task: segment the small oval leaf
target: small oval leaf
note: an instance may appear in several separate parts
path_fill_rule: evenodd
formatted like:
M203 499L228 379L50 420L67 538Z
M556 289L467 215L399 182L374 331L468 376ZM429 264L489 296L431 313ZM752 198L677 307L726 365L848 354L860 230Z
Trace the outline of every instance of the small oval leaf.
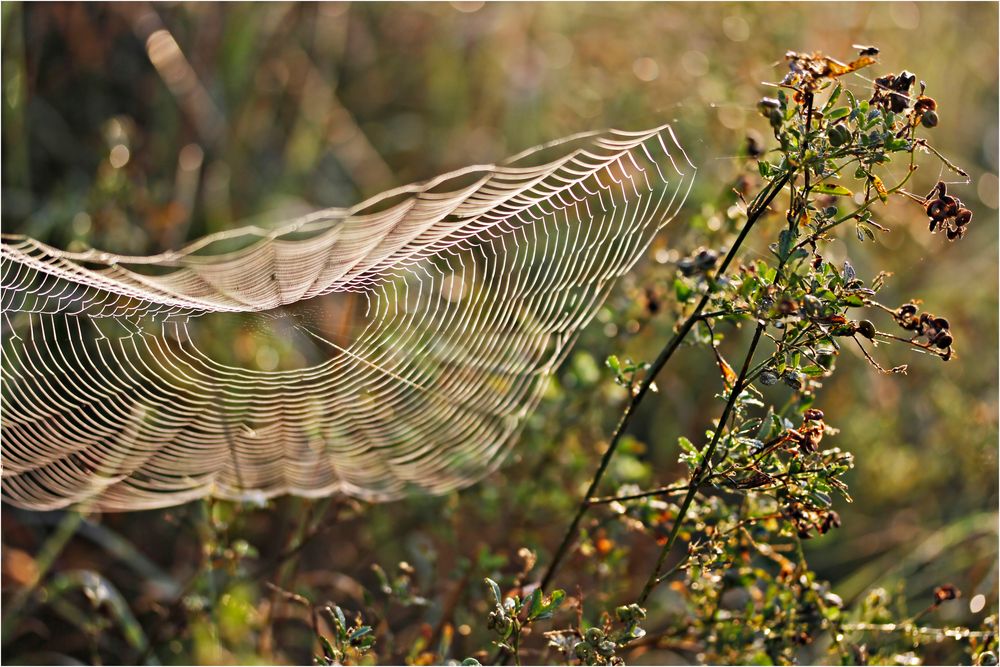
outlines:
M847 196L852 197L854 193L846 187L829 183L821 183L816 185L813 189L815 193L837 196Z

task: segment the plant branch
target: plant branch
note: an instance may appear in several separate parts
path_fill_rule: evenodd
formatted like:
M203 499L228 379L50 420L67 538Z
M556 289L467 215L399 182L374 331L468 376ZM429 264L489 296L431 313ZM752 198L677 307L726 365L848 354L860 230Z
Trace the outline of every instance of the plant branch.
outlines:
M685 492L689 489L689 485L670 485L635 493L616 496L593 497L588 500L588 505L607 504L618 501L624 501L640 499L648 497L664 495L671 495Z
M615 430L592 480L540 583L541 588L545 590L557 572L576 534L579 525L590 504L625 431L630 423L636 409L648 392L656 377L673 355L692 328L701 319L701 314L713 295L710 289L703 296L692 312L682 324L651 365L647 373L631 398ZM760 204L748 215L747 220L715 275L716 279L725 273L752 227L764 214L773 200L790 180L792 172L786 172L761 192Z
M661 550L658 560L637 601L640 606L645 606L647 600L652 591L659 582L663 566L678 536L688 510L695 496L706 478L706 472L711 469L711 460L719 443L726 424L739 396L747 385L747 377L752 360L765 326L765 322L759 321L740 373L731 391L710 443L704 451L701 461L692 475L692 481L679 510L667 541Z

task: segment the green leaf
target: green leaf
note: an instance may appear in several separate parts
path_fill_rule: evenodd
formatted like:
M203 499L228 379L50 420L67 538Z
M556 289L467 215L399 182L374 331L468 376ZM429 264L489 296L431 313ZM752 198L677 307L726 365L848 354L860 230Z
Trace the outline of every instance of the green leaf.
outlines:
M686 452L693 454L697 454L698 450L693 444L690 440L682 436L678 438L678 443L681 448Z
M842 86L839 84L837 84L824 106L824 113L833 107L839 99L842 91Z
M534 618L537 613L540 613L543 607L543 596L541 588L537 588L532 592L528 606L528 615L529 619Z
M842 299L843 303L849 306L856 307L860 307L864 305L864 301L858 294L852 294Z
M557 589L553 591L550 597L548 606L554 610L555 609L562 605L562 604L565 599L565 591L562 589Z
M332 609L328 608L337 625L338 632L343 633L347 627L347 623L346 618L341 608L335 605Z
M553 592L550 597L545 598L540 589L536 589L532 594L531 605L529 611L529 620L549 619L561 605L565 597L565 591L558 589Z
M319 639L325 657L329 659L336 660L338 656L338 653L328 639L324 635L319 635L318 639Z
M779 233L779 242L778 253L779 259L783 259L787 258L796 239L796 235L792 230L786 229ZM770 278L764 277L768 282L772 282Z
M857 108L858 104L857 100L853 93L849 90L845 90L845 92L852 108Z
M693 293L693 291L689 285L684 281L679 278L674 281L675 294L679 302L685 302L689 300Z
M847 196L851 197L855 194L850 190L848 188L830 183L818 183L813 189L816 194L821 194L837 196Z
M816 504L822 507L830 507L832 503L831 497L827 494L816 491L811 491L809 494Z
M349 643L353 646L362 650L366 650L372 647L375 643L376 639L370 626L361 626L349 635Z
M487 577L484 581L487 583L490 588L493 595L495 601L497 605L502 605L502 593L500 588L498 584L492 579Z
M910 146L909 140L905 138L893 138L886 139L885 146L886 150L894 152L897 151L908 150Z
M621 365L620 361L616 355L609 355L606 360L607 367L617 374L621 372Z
M827 119L832 122L838 120L847 116L851 114L851 109L844 107L839 107L841 108L834 109L827 115Z

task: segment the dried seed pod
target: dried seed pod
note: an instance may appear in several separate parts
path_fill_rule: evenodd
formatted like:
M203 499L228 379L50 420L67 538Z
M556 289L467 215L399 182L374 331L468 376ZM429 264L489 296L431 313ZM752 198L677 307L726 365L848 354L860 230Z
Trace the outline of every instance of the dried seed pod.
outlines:
M762 384L766 386L771 386L775 384L780 380L778 374L773 371L768 369L761 372L759 378Z
M942 197L946 196L947 192L947 187L946 183L942 181L938 181L932 189L927 195L926 199L930 200L938 197Z
M746 138L746 151L749 158L756 159L762 156L765 151L763 141L759 134L753 131L748 131Z
M811 453L817 451L824 435L822 428L811 429L807 430L800 444L802 450L807 453Z
M936 587L934 591L934 605L936 606L941 604L942 602L957 599L962 594L957 587L951 584L943 584L943 585Z
M654 315L658 313L660 309L660 299L656 292L651 288L647 287L645 291L646 303L646 307L647 311L650 315Z
M935 222L938 222L942 220L946 217L945 212L945 204L941 199L936 199L928 202L925 207L926 214Z
M955 217L955 224L960 227L967 225L972 219L972 211L966 208L960 208L957 213Z
M932 98L924 96L919 96L914 106L914 111L919 115L929 111L936 111L937 107L936 101Z
M927 128L935 128L938 124L938 115L936 111L932 110L929 110L920 115L920 120L922 125Z
M782 376L782 381L791 388L797 390L801 390L803 387L803 377L801 373L793 370L787 370Z
M876 329L873 323L868 320L862 320L858 322L858 333L870 340L875 339Z
M960 201L953 197L946 195L942 195L940 200L944 207L944 211L945 217L952 217L957 215L960 205Z
M777 310L780 315L785 316L791 315L797 313L799 309L799 303L795 300L786 298L779 302Z
M831 510L824 516L819 528L820 534L825 534L833 528L839 528L841 525L841 520L838 513Z
M895 113L900 113L906 109L910 100L909 91L915 81L915 75L905 70L898 75L891 74L875 79L875 89L871 102L888 109Z
M710 269L716 264L718 257L718 253L713 250L708 249L704 249L699 251L694 258L694 263L696 268L703 271Z
M811 408L804 411L803 418L808 421L822 421L825 415L823 411L817 408Z
M896 92L907 93L912 86L916 79L915 75L907 70L903 70L899 75L895 77L893 88Z

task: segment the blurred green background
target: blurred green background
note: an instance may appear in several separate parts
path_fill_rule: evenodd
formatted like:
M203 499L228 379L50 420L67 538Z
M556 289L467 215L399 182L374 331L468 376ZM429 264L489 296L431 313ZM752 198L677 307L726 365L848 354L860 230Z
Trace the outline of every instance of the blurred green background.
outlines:
M339 504L327 530L308 545L289 582L355 610L375 608L361 590L378 591L373 562L393 573L400 559L416 568L410 579L427 605L384 604L379 612L380 654L402 660L416 643L440 640L446 626L456 628L451 654L460 658L486 645L482 575L516 571L519 547L537 549L543 562L555 547L620 413L623 396L602 364L607 354L650 360L672 329L670 318L648 316L641 302L648 286L666 285L670 271L652 258L687 250L686 219L714 214L702 205L724 195L745 161L740 157L747 130L768 134L754 104L782 74L785 50L818 51L849 60L857 43L879 46L882 64L845 80L859 97L867 97L873 76L909 68L939 102L941 122L931 136L937 149L967 169L972 182L950 188L976 213L968 238L954 245L926 233L926 219L914 205L896 201L881 212L892 231L864 247L848 236L830 246L829 257L850 260L864 279L883 269L893 272L882 301L895 305L915 296L952 322L959 357L948 364L901 349L879 349L887 364L910 363L908 376L878 376L850 351L817 402L841 432L836 443L858 457L842 528L808 544L811 562L847 601L878 585L894 590L902 581L917 610L935 585L951 581L965 592L961 603L940 610L939 623L975 623L997 607L998 225L998 64L997 3L888 3L243 4L2 4L2 226L68 248L96 247L124 253L150 253L254 218L275 221L315 208L352 204L384 189L477 162L490 162L564 134L606 127L637 130L670 121L701 171L686 208L587 331L504 469L463 493L368 507ZM291 605L282 605L254 578L212 591L224 618L176 604L149 577L183 586L203 566L205 542L245 539L265 562L286 545L308 503L282 498L271 507L206 521L203 515L233 510L196 504L170 511L92 518L56 557L53 572L97 570L122 594L160 661L307 661L310 637ZM701 433L714 413L717 370L701 350L675 360L642 410L610 483L659 484L677 478L677 435ZM4 658L30 660L51 650L85 660L132 661L142 658L124 631L95 632L41 606L5 630ZM589 609L634 595L651 565L655 544L640 536L596 566L578 556L569 562L558 583L590 590ZM3 508L3 587L5 605L38 574L41 550L62 519ZM928 157L910 189L923 194L937 179L957 180ZM986 609L974 615L966 603L978 592L987 597ZM263 623L285 613L287 626Z

